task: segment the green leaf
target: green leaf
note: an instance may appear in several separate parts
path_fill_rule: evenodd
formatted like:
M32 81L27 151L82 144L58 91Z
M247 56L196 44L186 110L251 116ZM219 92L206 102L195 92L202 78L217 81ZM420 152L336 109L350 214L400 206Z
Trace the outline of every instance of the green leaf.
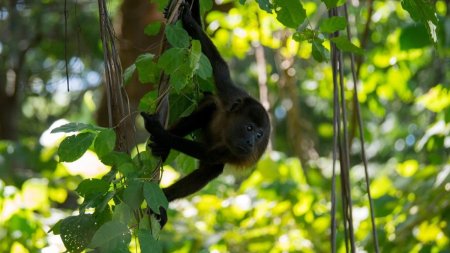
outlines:
M88 245L96 230L95 220L91 214L85 214L87 215L71 216L66 218L62 220L60 226L61 238L68 252L82 252Z
M346 1L347 0L321 0L327 7L329 9L343 5Z
M174 47L183 48L188 48L189 46L189 37L188 33L184 30L182 26L181 21L179 21L174 25L167 25L165 31L168 42Z
M413 24L402 28L401 33L399 39L400 44L400 48L401 50L405 50L423 48L432 44L427 33L427 30L425 26L421 24Z
M213 0L200 0L200 11L201 17L204 17L206 12L212 9L213 5Z
M61 162L72 162L78 159L85 153L92 143L96 135L90 132L85 132L77 135L70 136L64 139L61 143L58 150L58 154Z
M168 5L169 1L170 0L152 0L152 2L156 3L158 7L158 10L161 11Z
M187 84L193 74L193 68L190 67L189 51L185 48L172 48L164 52L164 53L160 58L158 62L159 67L165 71L165 73L170 74L170 82L172 86L176 92L180 92Z
M89 243L89 248L97 248L97 247L109 249L115 249L113 248L121 249L129 244L131 240L131 235L128 227L124 224L117 221L111 221L104 224L98 229L94 235L90 244Z
M296 41L300 42L305 41L312 42L313 40L313 39L317 38L317 35L315 31L308 28L300 32L295 32L293 35L293 39Z
M335 37L330 40L335 43L337 47L338 48L343 51L348 52L354 53L362 55L364 52L362 49L353 44L344 36L338 36L340 37Z
M257 0L258 4L260 8L261 9L269 13L272 13L273 6L271 2L268 0Z
M152 235L150 230L143 229L139 229L138 232L138 240L139 238L141 252L145 252L158 253L162 252L162 248L158 241L154 239Z
M411 16L415 21L422 22L426 27L428 31L430 37L433 42L437 43L437 36L436 29L438 25L438 20L436 12L434 3L429 0L402 0L401 2L402 8L408 11Z
M189 55L189 59L190 67L194 70L196 70L198 67L200 58L202 54L201 49L201 45L199 40L193 40L192 42L191 51Z
M98 156L101 157L113 151L115 146L116 140L116 136L115 132L111 129L107 129L100 131L94 142L94 149Z
M62 220L60 220L55 224L54 224L48 232L49 233L51 232L56 235L60 235L61 234L60 229Z
M159 33L159 32L161 28L161 23L160 21L156 21L147 25L144 29L144 34L148 35L149 36L153 36Z
M162 207L167 210L168 206L168 201L166 197L161 189L156 183L150 182L144 182L143 189L143 194L148 206L149 206L154 213L159 214L160 214L159 207Z
M140 208L140 206L144 199L142 191L143 183L139 181L135 180L134 180L129 183L129 184L123 193L123 200L130 208L135 209Z
M180 66L187 63L188 61L188 50L184 48L171 48L167 50L161 55L161 56L158 61L158 66L162 69L163 69L165 73L170 74L174 73L179 67Z
M131 80L132 76L134 73L136 69L136 66L137 65L133 64L131 65L127 68L125 70L123 76L124 80L124 84L128 84Z
M136 59L136 67L138 71L138 78L141 83L155 83L159 79L160 73L160 69L159 69L157 64L153 61L155 55L148 53L145 54L141 55Z
M335 32L339 30L343 30L346 28L347 24L347 22L345 18L343 17L333 17L323 20L323 21L320 26L320 31L326 33L331 33Z
M131 208L126 204L122 202L114 207L114 212L112 218L115 221L117 221L124 224L129 224L133 216L133 213Z
M111 152L101 157L101 160L103 164L111 166L119 166L124 163L128 162L132 162L131 158L128 154L120 152L114 151Z
M85 179L80 183L76 189L76 192L81 196L87 198L89 198L96 195L102 195L106 193L108 191L109 187L109 183L100 179Z
M296 28L301 25L304 21L306 17L306 11L303 6L299 0L285 1L287 0L274 0L274 9L277 15L277 19L284 25L291 28Z
M140 100L139 103L139 110L142 111L150 112L154 112L156 111L157 103L158 92L157 89L155 89L151 91L146 93Z
M80 132L86 130L92 130L94 131L103 130L104 128L96 126L90 124L80 123L69 123L62 126L56 128L51 131L51 133L57 133L62 132L66 133L75 132Z
M118 171L122 173L124 176L128 177L134 174L136 174L137 170L136 165L135 167L134 163L128 162L124 162L126 163L123 163L117 167Z
M201 54L200 57L198 64L198 67L195 72L199 77L205 80L212 76L212 67L208 58L203 54Z
M322 41L318 39L314 39L312 43L312 54L314 59L319 62L328 61L329 59L329 53L327 49L322 45Z

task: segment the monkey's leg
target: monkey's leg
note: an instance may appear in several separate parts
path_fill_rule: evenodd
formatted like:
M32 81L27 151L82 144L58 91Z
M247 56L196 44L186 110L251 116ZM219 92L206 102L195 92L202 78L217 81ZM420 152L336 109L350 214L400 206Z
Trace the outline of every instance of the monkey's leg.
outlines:
M208 183L220 175L223 171L224 164L207 164L201 161L200 160L199 168L186 176L167 188L164 188L163 190L169 202L175 199L182 198L194 193L198 191L204 187Z

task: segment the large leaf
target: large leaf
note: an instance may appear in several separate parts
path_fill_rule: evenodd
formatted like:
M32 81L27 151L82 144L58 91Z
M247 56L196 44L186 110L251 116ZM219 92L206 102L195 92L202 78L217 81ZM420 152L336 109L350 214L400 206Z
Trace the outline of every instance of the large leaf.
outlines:
M143 195L142 191L143 183L139 181L135 180L131 181L123 193L123 200L130 208L135 209L139 208L144 198Z
M138 240L139 238L141 252L146 252L157 253L162 252L162 248L159 244L153 237L150 230L143 229L139 229L141 230L138 230Z
M96 135L90 132L85 132L77 135L70 136L64 139L60 145L58 150L58 154L61 162L72 162L80 158L87 150L93 142Z
M96 138L94 142L94 149L98 156L101 157L113 151L115 146L116 140L116 136L115 132L111 129L105 129L101 131L100 131Z
M165 31L168 42L174 47L182 48L186 48L189 47L189 37L188 33L184 30L182 26L181 21L178 21L176 24L172 25L171 24L167 25L166 29Z
M399 38L400 46L401 49L404 50L414 49L421 48L431 45L431 41L427 33L427 30L424 25L420 24L414 24L404 27L401 31L401 33Z
M138 71L138 78L141 83L154 83L159 79L160 73L160 69L159 69L157 64L153 61L154 57L154 55L149 53L141 55L136 59L136 67Z
M60 231L62 240L66 249L70 252L82 252L87 246L90 242L93 236L96 229L95 221L92 215L86 214L87 215L71 216L64 219L60 222Z
M325 33L331 33L335 32L339 30L343 30L346 28L347 24L347 22L345 18L343 17L332 17L330 18L324 19L320 25L320 31L321 31Z
M114 250L114 252L123 252L123 249L127 249L128 246L131 240L131 235L128 227L124 224L117 221L111 221L104 224L98 229L94 235L90 244L89 243L89 248L96 248L101 247L99 248L105 249L101 252L107 252L106 250Z
M337 47L338 48L343 51L348 52L359 54L363 54L363 50L350 42L345 36L338 36L340 37L335 37L330 40L335 43Z
M301 25L304 21L306 17L306 11L303 6L299 0L285 1L287 0L274 0L274 9L277 15L277 19L284 25L291 28L296 28Z
M94 130L94 131L98 130L102 130L103 128L89 124L82 123L78 123L72 122L56 128L51 131L51 133L57 133L62 132L66 133L75 132L80 132L84 130Z
M109 187L109 183L100 179L85 179L80 183L76 189L76 191L81 196L87 198L98 195L102 195L106 193L108 191Z
M429 35L433 42L437 42L437 36L436 29L438 25L438 21L436 13L435 6L433 2L429 0L402 0L401 2L402 8L408 11L411 16L415 21L422 22L426 27L428 31Z
M314 59L319 62L328 61L329 59L329 52L322 44L323 41L318 39L314 39L312 43L312 54Z
M169 208L168 207L168 201L166 197L161 189L156 183L150 182L145 182L143 188L144 197L148 205L154 213L159 214L160 214L159 207L163 207L165 209Z

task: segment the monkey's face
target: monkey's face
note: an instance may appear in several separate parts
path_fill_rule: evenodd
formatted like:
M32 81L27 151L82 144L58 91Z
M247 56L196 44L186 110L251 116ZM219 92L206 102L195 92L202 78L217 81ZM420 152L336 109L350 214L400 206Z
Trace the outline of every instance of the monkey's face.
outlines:
M242 109L230 115L228 127L226 127L225 136L226 142L232 153L238 156L253 156L258 158L264 151L267 145L270 132L270 125L267 114L264 109L253 105L249 106L243 106Z

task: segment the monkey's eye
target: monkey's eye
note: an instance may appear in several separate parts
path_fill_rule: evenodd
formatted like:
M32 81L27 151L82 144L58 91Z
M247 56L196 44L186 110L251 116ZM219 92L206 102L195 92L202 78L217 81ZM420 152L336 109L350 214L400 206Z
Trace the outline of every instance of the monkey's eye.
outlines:
M253 126L249 125L246 127L246 130L250 132L251 131L253 130Z

